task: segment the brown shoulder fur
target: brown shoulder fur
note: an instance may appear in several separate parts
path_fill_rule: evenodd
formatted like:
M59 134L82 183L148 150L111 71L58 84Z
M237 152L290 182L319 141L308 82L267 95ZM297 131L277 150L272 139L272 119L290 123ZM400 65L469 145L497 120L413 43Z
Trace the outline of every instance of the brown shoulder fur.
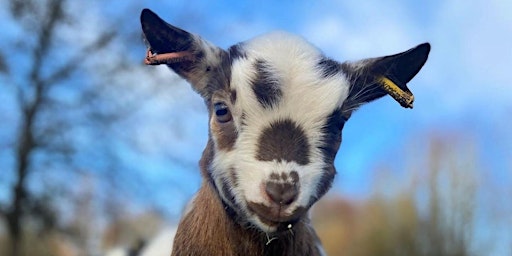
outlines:
M273 255L321 255L316 245L320 242L313 229L310 227L308 219L302 220L291 229L277 234L273 234L269 237L264 233L253 228L245 228L230 218L223 207L223 205L211 184L204 181L195 198L192 209L183 218L178 228L174 242L172 255L220 255L233 256L237 255L250 256Z

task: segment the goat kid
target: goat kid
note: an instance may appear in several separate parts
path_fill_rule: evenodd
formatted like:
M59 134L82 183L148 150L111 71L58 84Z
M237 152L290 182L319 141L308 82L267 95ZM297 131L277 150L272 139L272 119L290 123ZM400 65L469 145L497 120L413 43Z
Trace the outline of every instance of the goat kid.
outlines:
M328 191L336 173L334 160L341 142L342 128L353 112L363 104L389 94L403 106L412 108L413 96L406 85L419 71L426 61L430 50L430 45L425 43L399 54L353 62L340 63L325 56L320 51L300 37L281 32L270 33L235 45L226 50L216 47L200 37L168 24L147 8L141 12L142 31L149 47L145 62L151 65L165 64L192 85L193 89L202 96L209 112L209 139L200 163L203 180L201 187L182 218L175 237L172 255L323 255L323 250L319 240L309 222L308 209Z

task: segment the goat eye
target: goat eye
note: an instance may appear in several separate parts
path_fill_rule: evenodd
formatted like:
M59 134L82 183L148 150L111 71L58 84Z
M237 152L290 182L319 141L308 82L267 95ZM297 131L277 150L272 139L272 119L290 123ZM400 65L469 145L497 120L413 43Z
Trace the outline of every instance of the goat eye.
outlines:
M217 121L221 123L229 122L232 118L232 116L229 109L227 105L223 103L215 103L214 105L214 109Z

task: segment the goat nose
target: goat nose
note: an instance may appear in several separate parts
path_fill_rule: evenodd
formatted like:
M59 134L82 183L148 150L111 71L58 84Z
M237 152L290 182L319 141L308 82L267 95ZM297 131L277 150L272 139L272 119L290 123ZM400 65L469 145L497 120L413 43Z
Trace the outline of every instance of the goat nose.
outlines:
M282 206L288 206L296 200L298 193L298 189L296 185L289 183L285 183L267 182L265 186L265 191L271 200L275 203Z

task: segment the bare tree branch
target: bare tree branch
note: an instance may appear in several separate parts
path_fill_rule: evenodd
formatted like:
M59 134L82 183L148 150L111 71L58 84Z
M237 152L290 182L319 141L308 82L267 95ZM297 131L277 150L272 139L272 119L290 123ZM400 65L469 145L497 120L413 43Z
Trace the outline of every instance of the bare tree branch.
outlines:
M90 45L86 46L74 56L65 60L63 64L52 72L45 78L43 74L43 69L52 56L53 43L56 39L57 28L67 20L64 8L64 0L48 0L45 5L31 1L24 2L13 0L11 4L11 10L14 17L25 26L29 25L33 16L45 17L29 29L34 30L32 35L35 39L33 47L23 51L32 59L24 85L17 86L17 95L21 112L20 123L17 136L15 155L15 182L12 193L12 198L10 204L2 214L6 218L12 246L11 256L21 255L22 223L23 219L28 215L40 220L44 227L50 227L55 225L55 213L48 202L48 197L40 198L30 193L27 184L28 178L35 169L32 162L34 153L38 150L44 148L48 154L57 153L68 157L73 151L73 147L68 144L58 142L62 136L62 124L54 123L47 126L38 127L38 119L51 102L49 95L50 89L57 84L70 78L72 74L81 68L82 61L97 50L105 47L112 41L116 34L111 31L105 31L93 41ZM4 57L0 55L0 71L4 70L2 66Z
M104 32L96 38L96 40L87 46L77 52L80 52L73 57L69 59L59 68L48 77L41 82L46 85L52 85L58 83L63 80L67 78L82 65L81 61L88 58L86 57L98 49L104 48L116 37L116 33L113 30Z
M6 65L5 57L3 53L3 52L0 51L0 73L8 74L9 72L9 68L7 64Z

